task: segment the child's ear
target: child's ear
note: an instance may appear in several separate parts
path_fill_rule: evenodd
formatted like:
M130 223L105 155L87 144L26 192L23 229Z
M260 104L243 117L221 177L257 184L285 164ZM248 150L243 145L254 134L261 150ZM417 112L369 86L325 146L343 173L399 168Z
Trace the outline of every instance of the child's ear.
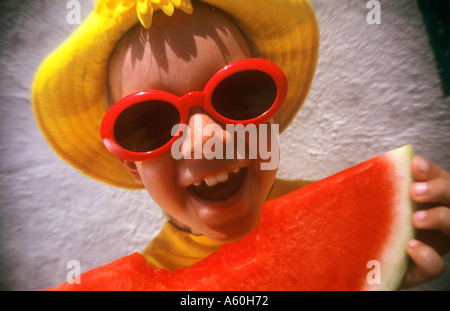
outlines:
M121 162L124 166L131 174L135 180L138 184L143 184L140 174L138 170L135 162L133 161L120 160Z

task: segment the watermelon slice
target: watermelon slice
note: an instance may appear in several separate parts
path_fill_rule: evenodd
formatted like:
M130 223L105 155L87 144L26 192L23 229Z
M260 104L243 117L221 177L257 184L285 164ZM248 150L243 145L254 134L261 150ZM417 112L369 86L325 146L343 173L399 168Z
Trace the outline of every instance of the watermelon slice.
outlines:
M218 251L189 268L181 268L171 271L156 269L148 265L141 254L135 253L89 271L81 275L81 285L64 283L50 290L289 290L392 290L398 288L404 276L408 261L405 249L407 243L414 235L412 223L413 204L410 200L408 190L412 180L410 165L413 152L409 145L386 153L279 198L265 203L258 227L240 241L222 246Z

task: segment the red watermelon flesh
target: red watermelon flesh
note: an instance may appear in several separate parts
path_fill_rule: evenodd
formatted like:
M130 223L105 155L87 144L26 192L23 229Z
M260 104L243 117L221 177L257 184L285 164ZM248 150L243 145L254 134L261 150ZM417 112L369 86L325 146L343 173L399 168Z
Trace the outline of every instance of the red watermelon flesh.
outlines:
M81 285L64 283L50 290L390 290L397 289L403 278L407 268L406 243L415 235L411 221L413 209L408 190L412 180L410 165L413 149L408 145L381 155L264 204L258 227L240 241L222 246L218 251L189 268L181 268L171 271L156 269L148 265L141 254L136 253L89 271L81 275Z

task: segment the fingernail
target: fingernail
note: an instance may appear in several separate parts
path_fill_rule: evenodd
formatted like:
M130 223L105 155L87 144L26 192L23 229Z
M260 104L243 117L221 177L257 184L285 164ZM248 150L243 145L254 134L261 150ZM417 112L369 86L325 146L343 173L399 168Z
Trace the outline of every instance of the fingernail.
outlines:
M426 211L419 211L414 214L414 217L417 221L421 221L425 220L425 219L427 215Z
M414 184L414 191L416 195L424 195L426 192L428 187L427 183L421 182Z
M408 242L408 247L415 247L420 243L416 240L412 240Z
M417 166L418 170L422 173L427 173L429 170L429 165L427 161L421 158L420 157L417 163Z

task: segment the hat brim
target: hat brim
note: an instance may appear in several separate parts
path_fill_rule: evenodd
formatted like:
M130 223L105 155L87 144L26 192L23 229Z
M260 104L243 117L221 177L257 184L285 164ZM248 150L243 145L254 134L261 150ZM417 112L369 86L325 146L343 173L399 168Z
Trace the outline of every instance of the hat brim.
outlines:
M142 185L137 184L118 159L112 156L105 148L100 137L100 123L106 111L106 74L109 57L115 45L127 30L139 22L135 9L122 7L114 8L99 4L76 31L42 63L35 78L32 94L33 109L39 126L49 144L57 154L81 172L92 178L114 186L138 190ZM201 0L220 9L232 16L259 48L260 57L272 61L282 68L288 80L289 89L286 101L276 118L281 133L294 118L307 96L313 77L318 55L319 33L314 11L308 1L258 0L254 1L230 0Z

